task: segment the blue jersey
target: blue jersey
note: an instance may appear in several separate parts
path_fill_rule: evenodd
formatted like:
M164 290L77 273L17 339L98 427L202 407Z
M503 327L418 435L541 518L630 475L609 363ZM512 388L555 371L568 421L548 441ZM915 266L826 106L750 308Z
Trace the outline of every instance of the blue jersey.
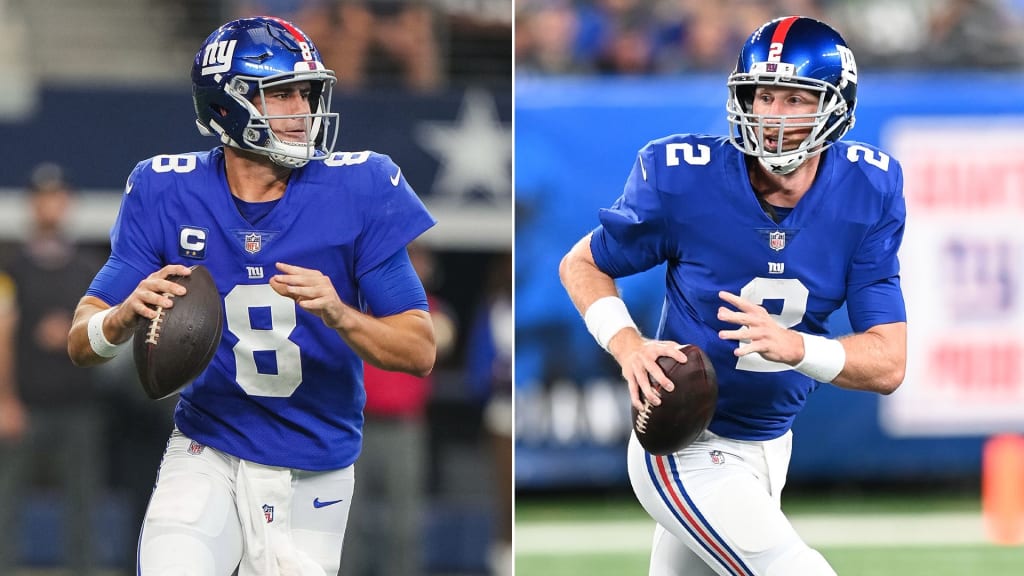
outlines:
M875 325L905 321L905 310L900 286L897 254L902 238L905 216L901 166L879 149L862 144L840 142L823 152L814 184L788 215L778 224L764 212L750 183L745 157L724 138L677 134L651 143L641 150L622 195L610 209L602 210L591 243L596 265L614 278L633 274L667 261L665 303L658 338L701 346L712 360L719 382L719 402L710 429L720 435L741 440L766 440L785 434L817 383L785 364L768 361L756 353L736 358L737 341L719 339L718 331L738 328L717 319L717 308L727 305L717 296L722 289L764 306L781 326L812 334L824 334L826 318L846 301L853 330L860 332Z
M242 217L225 178L223 149L217 147L209 152L156 157L139 163L129 177L120 212L111 233L112 252L105 273L98 274L88 292L112 305L123 301L144 277L168 264L202 264L209 269L223 298L225 321L222 341L209 367L181 393L174 422L190 438L244 459L268 465L311 470L339 469L354 463L360 451L365 395L362 379L362 361L334 330L268 285L277 261L320 271L330 278L343 303L365 311L368 296L360 291L360 277L385 262L435 222L389 157L371 152L341 152L292 172L285 195L255 226Z

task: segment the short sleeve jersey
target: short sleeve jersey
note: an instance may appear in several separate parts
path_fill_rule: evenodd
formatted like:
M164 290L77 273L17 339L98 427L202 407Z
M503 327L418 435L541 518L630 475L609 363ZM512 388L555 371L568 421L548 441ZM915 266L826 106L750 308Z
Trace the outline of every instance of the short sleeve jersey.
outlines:
M900 163L875 147L855 142L840 142L823 152L814 185L779 224L761 208L749 180L746 158L724 138L694 135L676 135L651 142L640 151L621 197L599 215L601 224L592 235L591 246L597 266L615 278L637 273L667 261L665 304L658 337L701 346L710 356L719 378L720 398L710 430L732 438L755 440L775 438L786 432L817 383L784 364L768 361L757 354L735 357L737 342L718 338L718 331L738 328L717 319L718 308L726 305L717 294L724 289L765 307L781 326L813 334L824 334L827 317L846 301L853 329L860 332L874 325L906 321L897 257L906 219Z
M223 298L225 321L222 341L209 367L181 393L174 423L190 438L245 459L269 465L311 470L337 469L353 463L359 455L365 398L362 361L334 330L268 285L277 261L320 271L329 277L342 302L365 311L366 295L360 291L360 279L434 224L434 220L389 157L372 152L336 152L326 160L293 171L284 196L255 227L242 217L234 202L225 177L223 149L216 148L208 152L157 156L138 164L129 178L118 217L111 233L112 252L107 267L116 273L98 275L88 293L114 305L124 299L142 278L168 264L203 265L209 269Z

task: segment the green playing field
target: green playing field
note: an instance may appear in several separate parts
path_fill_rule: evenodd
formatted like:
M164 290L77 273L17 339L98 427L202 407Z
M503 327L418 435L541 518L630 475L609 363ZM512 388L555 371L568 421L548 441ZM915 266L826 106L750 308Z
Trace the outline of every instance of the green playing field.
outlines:
M947 495L909 494L881 495L800 496L783 504L795 527L810 544L822 552L841 576L1024 576L1024 546L1002 547L989 544L977 496L969 494ZM648 550L653 525L633 499L627 497L607 499L518 499L516 515L516 576L643 576L647 574Z
M822 552L841 576L1019 576L1024 573L1024 547L1008 548L989 546L943 546L888 547L859 547L821 548ZM647 574L647 554L642 552L598 554L554 555L516 554L516 576L642 576Z

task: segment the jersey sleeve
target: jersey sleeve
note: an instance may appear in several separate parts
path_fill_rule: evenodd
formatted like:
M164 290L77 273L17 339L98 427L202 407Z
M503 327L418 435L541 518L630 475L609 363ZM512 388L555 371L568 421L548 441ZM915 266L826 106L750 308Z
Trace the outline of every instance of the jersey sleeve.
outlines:
M149 161L137 165L128 178L118 215L110 233L111 255L88 289L87 294L99 298L112 305L119 303L125 299L143 278L163 265L150 233L161 228L154 220L156 211L152 205L147 203L149 182L147 178Z
M651 268L665 261L667 257L664 244L666 239L666 221L663 210L663 200L655 182L655 165L654 147L649 145L640 151L625 185L623 193L610 208L599 211L600 226L594 230L591 240L591 248L595 262L600 269L614 278L631 275Z
M848 277L847 304L852 328L860 333L875 325L906 321L905 305L900 284L898 252L902 242L906 218L906 206L903 191L902 169L899 164L894 162L893 193L885 199L887 204L879 221L870 231L852 261Z
M367 272L361 279L360 285L362 298L365 304L364 308L369 310L377 317L390 316L414 309L429 311L427 296L406 249L400 249L381 264Z
M435 224L436 222L401 173L399 168L387 155L378 155L379 159L372 168L376 171L372 178L374 194L365 200L365 216L362 229L356 241L356 274L359 278L383 262Z

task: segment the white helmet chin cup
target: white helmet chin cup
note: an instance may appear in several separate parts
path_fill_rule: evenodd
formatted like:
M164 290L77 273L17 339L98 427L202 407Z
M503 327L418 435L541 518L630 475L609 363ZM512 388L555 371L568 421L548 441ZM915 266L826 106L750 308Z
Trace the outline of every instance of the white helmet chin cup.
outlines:
M792 173L807 160L808 154L804 152L795 152L797 153L786 154L769 157L762 156L758 157L759 162L771 173L781 175L786 175Z
M269 147L272 152L267 153L273 162L281 166L289 168L300 168L306 165L311 159L315 158L315 148L311 145L306 145L283 142L272 136L272 143Z

